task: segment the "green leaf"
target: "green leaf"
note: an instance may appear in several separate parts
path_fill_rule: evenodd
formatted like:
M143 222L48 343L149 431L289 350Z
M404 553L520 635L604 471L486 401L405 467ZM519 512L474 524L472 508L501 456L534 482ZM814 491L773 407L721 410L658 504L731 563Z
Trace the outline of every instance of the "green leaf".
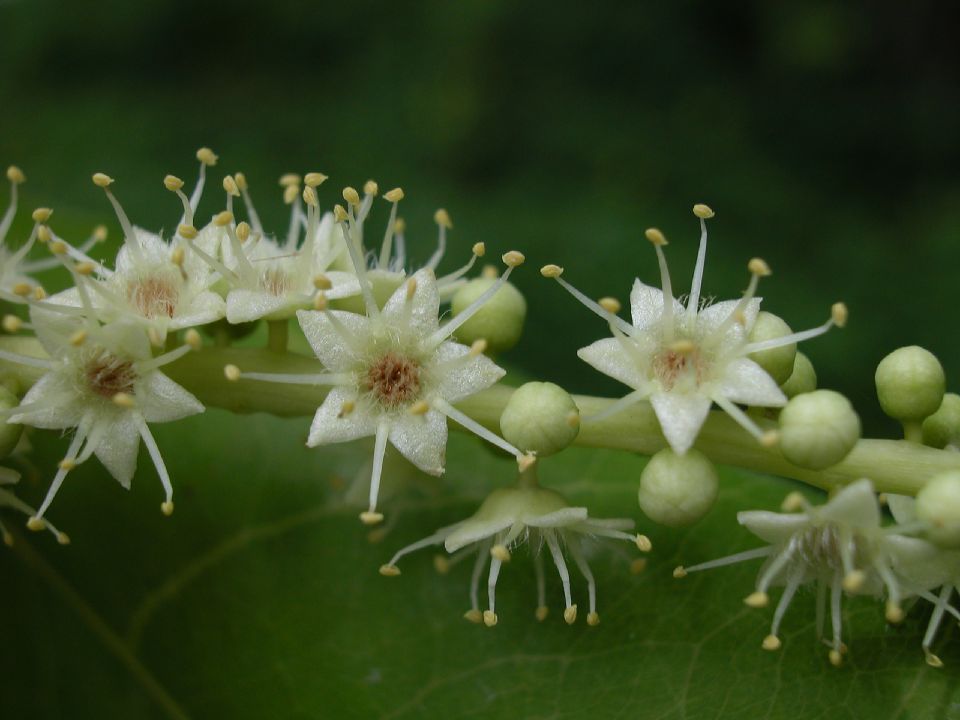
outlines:
M455 718L459 717L576 718L864 718L960 717L960 652L956 627L944 627L936 648L947 668L926 667L919 645L930 607L918 605L900 628L885 625L880 604L864 599L846 601L845 637L851 649L843 668L833 669L814 633L814 597L801 592L783 623L784 648L773 654L760 649L772 611L747 609L740 600L752 589L757 562L672 579L671 569L755 546L758 542L735 523L736 510L776 507L792 483L725 469L719 503L703 522L688 531L674 531L639 521L655 545L644 574L628 572L637 551L626 544L601 544L590 559L598 582L600 626L585 625L586 588L578 577L574 590L582 612L574 627L563 623L560 582L548 575L549 618L538 624L533 567L523 550L502 571L498 588L499 624L493 629L466 623L470 562L458 564L444 577L435 572L429 550L404 558L398 578L383 578L376 570L396 549L472 512L487 489L512 482L515 465L458 433L451 438L447 475L439 481L392 467L400 486L383 502L390 531L380 543L370 543L344 488L360 477L353 494L363 497L370 448L366 442L311 451L304 448L305 421L211 413L155 429L175 482L177 510L170 519L160 514L161 489L145 453L131 493L125 492L93 461L72 473L52 509L51 518L73 537L71 546L59 547L48 534L18 533L16 547L0 552L3 591L0 717ZM541 478L599 517L639 516L635 495L644 459L624 453L576 449L542 461ZM41 497L65 442L51 433L34 433L36 477L27 472L19 493L32 502Z

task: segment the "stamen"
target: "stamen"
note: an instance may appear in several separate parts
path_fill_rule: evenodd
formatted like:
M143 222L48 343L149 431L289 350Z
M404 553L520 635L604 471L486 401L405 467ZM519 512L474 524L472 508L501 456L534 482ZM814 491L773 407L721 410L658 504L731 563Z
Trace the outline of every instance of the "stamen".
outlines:
M488 610L483 613L484 624L488 627L492 627L496 625L498 621L495 609L495 594L497 582L502 563L501 559L496 555L491 552L491 559L487 585L488 591Z
M438 237L437 248L425 266L431 269L436 269L445 253L446 247L446 232L453 227L450 217L446 210L442 209L438 209L434 215L434 220L438 227Z
M0 350L0 359L31 367L36 367L48 370L54 369L59 365L54 361L42 358L37 358L8 351Z
M712 399L717 405L750 434L754 436L764 447L770 447L775 446L779 439L779 434L774 430L763 431L740 407L721 396L715 396Z
M572 624L576 618L576 607L572 602L569 573L561 550L559 546L554 532L549 530L543 532L544 537L549 549L556 568L561 579L565 601L564 619L568 624Z
M631 335L634 331L634 327L618 316L610 312L565 281L561 276L563 269L555 265L546 265L541 270L541 274L545 277L554 279L574 297L613 327L618 327L625 335Z
M594 577L582 552L581 543L579 539L574 539L566 544L575 562L588 584L589 610L587 618L588 625L595 626L599 624L599 616L596 611L596 585Z
M471 608L464 616L468 621L478 624L483 621L483 616L479 608L479 589L480 579L489 555L489 549L492 543L491 539L485 542L480 544L471 577L470 592Z
M92 177L93 183L103 189L114 210L125 236L125 243L131 250L135 257L142 259L142 251L135 234L134 230L130 221L119 202L108 187L115 181L111 178L103 173L95 173Z
M235 381L241 379L287 384L304 385L340 385L349 384L352 378L346 374L323 373L309 374L266 373L256 372L242 372L234 365L226 365L225 370L228 380Z
M663 335L663 342L668 343L672 342L674 333L673 302L673 291L668 266L662 248L668 243L661 231L656 228L651 228L645 231L645 236L653 245L657 256L661 277L661 282L663 301L662 319Z
M483 439L511 454L519 460L525 457L523 453L512 445L466 415L441 398L434 398L431 402L432 407Z
M831 309L831 318L822 325L811 329L764 341L753 343L748 343L743 351L748 354L801 342L825 334L834 326L842 328L846 323L848 314L846 307L843 303L835 303Z
M369 496L369 510L360 514L361 521L367 525L377 524L383 520L383 515L376 510L387 441L390 430L390 423L382 420L377 427L375 441L373 464Z
M748 269L751 274L751 278L746 291L731 313L711 332L707 339L708 344L719 343L733 324L741 321L745 316L745 310L755 295L760 277L766 277L770 275L771 271L767 263L759 258L752 258L748 264Z
M258 214L256 211L249 192L246 178L243 173L239 172L234 174L234 179L241 193L248 219L254 230L261 235L263 234L263 228Z
M445 530L441 530L436 533L411 544L396 552L389 562L380 567L380 574L387 576L397 576L402 574L397 566L397 562L403 557L421 549L442 543L449 533Z
M379 308L375 300L364 262L357 244L352 240L350 231L349 218L342 206L336 205L335 212L338 207L340 212L336 212L343 236L346 245L357 276L368 317L373 318L379 317Z
M705 220L713 217L714 213L708 206L701 204L696 204L693 209L694 214L699 218L701 233L700 241L687 310L691 317L695 317L699 308L699 302L705 263L705 256L707 244L707 232Z
M25 177L22 171L16 166L9 166L6 172L6 176L10 184L10 203L0 222L0 244L4 241L16 214L18 202L18 186L25 181Z
M174 508L172 500L173 491L171 481L156 442L143 416L135 412L133 416L143 441L153 462L165 492L165 500L161 505L161 509L164 515L171 515Z
M173 362L190 352L194 348L189 344L185 344L171 351L158 356L149 360L139 361L135 364L137 370L141 375Z
M584 417L582 421L585 425L601 421L626 409L646 399L650 393L649 389L642 390L636 390L623 397L611 403L601 411L593 415Z
M196 213L204 189L206 176L206 169L208 166L212 167L216 165L218 158L210 148L202 147L196 153L196 157L200 164L198 179L190 198L189 203L191 210L191 216ZM185 218L184 223L189 224Z
M59 490L67 474L73 468L68 463L66 467L61 464L41 505L37 512L28 520L27 527L32 530L40 530L44 528L45 524L43 517ZM85 416L78 427L66 453L65 459L75 458L86 436L90 421Z
M473 245L471 257L466 264L457 270L441 277L437 281L438 287L445 288L451 285L465 275L473 266L478 258L484 256L486 250L484 242L479 242Z
M773 548L770 546L763 547L745 551L688 567L680 566L674 570L673 576L678 579L685 577L688 573L701 571L738 563L768 556L773 553Z
M542 556L538 551L534 556L534 566L536 579L537 595L537 606L535 612L535 617L539 622L543 622L548 615L549 611L546 605L545 586L545 580Z

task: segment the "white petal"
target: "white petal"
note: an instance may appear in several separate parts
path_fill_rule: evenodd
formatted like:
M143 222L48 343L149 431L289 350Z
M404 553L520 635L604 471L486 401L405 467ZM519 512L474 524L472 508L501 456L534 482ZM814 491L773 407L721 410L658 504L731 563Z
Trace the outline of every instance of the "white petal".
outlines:
M665 392L659 392L651 395L650 401L659 420L663 434L675 453L683 454L692 446L711 407L711 400L703 395L695 394L680 394Z
M960 552L951 552L943 551L922 539L893 534L883 537L883 550L890 559L896 573L906 581L907 589L913 592L933 589L960 578Z
M285 294L279 296L263 291L239 288L230 291L226 300L226 317L229 323L249 322L285 312L291 317L297 309L303 308L309 305L308 297Z
M879 527L881 520L881 515L878 502L871 482L866 479L861 479L839 490L828 503L816 509L818 518L822 521L833 521L849 527L866 529Z
M203 412L205 408L193 395L161 372L153 371L138 380L134 388L137 407L148 423L169 422L191 415Z
M886 497L887 501L887 505L897 524L902 525L913 522L916 518L915 507L915 497L887 493Z
M664 304L663 290L643 284L639 279L635 279L630 298L631 306L632 324L637 328L642 329L660 321L662 317ZM684 312L683 306L676 299L672 298L674 312L676 318Z
M336 271L322 271L331 282L332 287L323 293L330 299L335 299L355 296L360 294L360 285L358 279L352 273Z
M767 372L755 362L747 358L740 358L727 363L716 391L718 395L735 403L759 407L780 407L786 404L787 398Z
M310 430L307 445L313 447L323 444L343 442L374 435L380 417L364 404L356 401L356 390L351 388L333 388L315 414ZM355 403L354 411L340 417L343 405L347 401Z
M580 358L601 372L635 389L646 389L649 384L645 374L639 367L632 353L627 351L621 342L633 342L629 339L606 338L580 349L577 353ZM641 354L640 359L650 361L638 348L637 353Z
M422 415L403 414L392 420L388 439L400 453L421 470L435 476L441 475L444 470L447 439L447 424L445 415L432 410Z
M497 517L487 520L476 520L470 519L462 523L451 532L444 542L445 549L451 553L467 545L492 536L501 531L511 526L513 522L512 518Z
M116 412L111 419L106 421L109 425L94 453L104 466L117 481L124 487L129 489L131 480L136 469L137 458L140 441L139 431L129 411Z
M350 340L360 343L368 343L371 336L371 322L367 317L344 311L329 311L345 330L349 337L343 337L324 312L302 310L297 312L297 318L306 337L316 355L327 369L333 372L340 372L352 369L358 359L350 347Z
M44 374L30 389L22 399L21 405L27 405L38 402L54 402L53 406L10 416L9 421L39 428L52 429L63 429L75 427L79 424L85 409L85 404L78 395L74 375L68 371L54 371Z
M415 273L411 278L416 281L416 290L411 300L407 299L408 281L401 284L393 293L382 309L383 320L392 327L399 330L409 327L413 336L423 338L434 332L439 327L439 297L435 275L430 269L424 269Z
M505 371L484 355L480 354L460 361L451 368L441 369L436 365L469 355L470 347L447 340L439 346L430 367L426 371L430 374L434 392L447 401L453 403L491 386L505 375Z
M712 332L726 320L739 304L740 300L727 300L710 305L698 313L698 326L703 335ZM754 297L750 300L744 310L744 323L734 322L732 326L744 328L748 334L755 323L762 299Z
M810 519L806 513L779 513L767 511L744 511L737 514L737 521L762 540L773 545L780 545L788 541L791 536L810 526Z
M198 293L187 305L178 307L176 316L170 320L170 329L175 330L208 324L224 317L226 312L224 299L214 292L204 290Z
M582 507L566 507L547 514L538 516L524 515L520 520L525 524L532 527L547 528L566 527L587 520L588 512L586 508Z

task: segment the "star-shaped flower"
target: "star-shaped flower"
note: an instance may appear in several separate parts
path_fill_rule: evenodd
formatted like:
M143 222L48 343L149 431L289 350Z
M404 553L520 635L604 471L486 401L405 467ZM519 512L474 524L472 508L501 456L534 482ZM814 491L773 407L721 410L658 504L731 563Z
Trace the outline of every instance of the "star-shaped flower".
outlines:
M470 555L476 556L470 587L471 608L465 615L466 619L492 627L498 623L495 601L495 592L501 566L510 561L514 548L527 542L534 559L538 592L537 619L543 621L548 613L545 597L545 582L541 548L547 547L561 580L565 602L564 619L569 625L576 621L577 607L572 598L570 576L564 555L564 548L570 554L587 583L589 608L586 622L593 627L600 622L596 607L596 582L586 560L585 546L591 538L602 537L632 542L645 553L652 548L647 536L627 533L635 526L631 519L598 519L589 517L586 507L571 507L563 496L554 491L529 482L532 467L520 476L528 481L516 487L498 489L489 495L474 515L401 549L379 571L387 577L401 574L396 564L401 557L420 549L443 544L451 559L443 558L437 568L445 571L452 564ZM489 557L490 564L488 582L488 610L480 612L478 595L480 579Z
M685 306L673 298L670 276L662 248L667 243L661 231L652 228L645 233L656 250L661 272L663 289L651 288L636 279L631 294L632 325L582 294L561 277L563 269L555 265L544 266L542 275L555 279L570 293L609 323L613 336L581 349L577 354L593 367L633 388L632 392L592 419L604 418L643 400L651 402L665 437L675 453L682 454L692 446L713 403L766 445L776 441L775 433L765 432L738 406L781 407L787 399L769 374L749 357L752 353L788 345L822 334L834 325L842 326L846 320L846 307L836 303L830 320L820 327L761 342L748 342L761 302L755 295L759 278L771 274L767 263L757 258L750 261L751 281L742 299L701 306L701 288L707 241L705 220L714 214L704 204L693 207L701 222L701 242L689 298Z

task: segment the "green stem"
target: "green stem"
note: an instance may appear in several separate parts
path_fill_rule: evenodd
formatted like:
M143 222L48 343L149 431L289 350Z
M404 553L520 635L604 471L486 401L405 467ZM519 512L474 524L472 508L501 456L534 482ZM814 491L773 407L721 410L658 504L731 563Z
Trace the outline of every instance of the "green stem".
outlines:
M289 325L289 321L285 319L283 320L272 320L267 322L268 334L267 348L271 351L277 353L285 353L288 347Z
M830 491L864 477L871 479L879 492L914 495L934 475L947 470L960 470L960 453L938 450L905 440L862 439L842 462L823 471L806 470L789 463L777 448L764 448L723 412L711 411L694 446L716 462L794 479ZM322 370L318 360L290 352L281 354L267 349L209 348L189 354L164 369L165 373L199 398L205 405L238 413L263 412L283 417L311 417L327 395L323 386L286 385L254 381L229 382L223 375L224 365L234 364L246 371L281 373L314 373ZM573 396L585 419L575 445L587 447L615 449L651 455L667 446L652 407L642 402L603 420L592 422L588 419L610 405L615 400L588 396ZM457 403L457 408L488 428L498 432L500 415L515 388L497 385ZM37 340L26 337L2 337L0 348L38 357L45 356ZM41 369L3 363L7 375L27 388L45 372ZM757 419L761 427L776 427L773 421Z
M902 423L903 427L905 440L919 444L923 443L922 423L914 421L906 421Z

